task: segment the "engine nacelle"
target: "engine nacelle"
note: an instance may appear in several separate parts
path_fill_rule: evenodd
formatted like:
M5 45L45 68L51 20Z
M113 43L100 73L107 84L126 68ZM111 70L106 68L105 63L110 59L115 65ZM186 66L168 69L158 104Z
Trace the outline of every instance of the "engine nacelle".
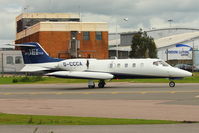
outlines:
M46 74L48 76L52 76L64 78L68 78L83 79L104 79L102 80L112 79L114 76L113 75L108 73L92 72L86 72L70 71L56 71L58 72L54 72Z

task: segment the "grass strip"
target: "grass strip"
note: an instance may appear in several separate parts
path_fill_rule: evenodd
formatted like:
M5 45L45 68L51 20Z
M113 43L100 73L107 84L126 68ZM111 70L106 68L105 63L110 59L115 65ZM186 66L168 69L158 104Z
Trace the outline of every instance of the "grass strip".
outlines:
M63 116L53 116L35 115L27 115L9 114L0 114L0 124L3 125L121 125L140 124L176 124L185 123L183 122L174 121L160 120L152 120L134 119L129 119L111 118L105 118L87 117L81 117Z

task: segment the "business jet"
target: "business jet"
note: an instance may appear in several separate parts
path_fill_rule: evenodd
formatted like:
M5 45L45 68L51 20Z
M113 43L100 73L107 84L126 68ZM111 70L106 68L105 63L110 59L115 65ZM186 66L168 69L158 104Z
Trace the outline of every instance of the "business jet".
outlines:
M62 78L87 79L88 79L88 88L95 88L95 84L93 80L99 80L98 85L99 88L104 88L106 84L104 80L119 79L134 79L155 78L166 78L170 79L169 86L174 88L175 84L174 79L177 79L192 76L192 73L171 66L165 62L159 59L105 59L101 60L97 59L88 59L84 58L76 59L68 59L62 60L64 59L53 58L49 56L47 52L43 49L39 43L31 42L32 43L16 44L14 45L18 47L22 50L22 53L25 65L20 72L45 72L45 75L57 77Z

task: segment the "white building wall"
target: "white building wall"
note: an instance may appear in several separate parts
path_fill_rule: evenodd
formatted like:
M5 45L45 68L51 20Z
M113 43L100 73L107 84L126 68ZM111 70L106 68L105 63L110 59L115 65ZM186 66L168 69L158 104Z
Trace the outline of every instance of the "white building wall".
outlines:
M194 65L199 66L199 50L195 50L197 51L194 51L194 59L193 57L194 61Z

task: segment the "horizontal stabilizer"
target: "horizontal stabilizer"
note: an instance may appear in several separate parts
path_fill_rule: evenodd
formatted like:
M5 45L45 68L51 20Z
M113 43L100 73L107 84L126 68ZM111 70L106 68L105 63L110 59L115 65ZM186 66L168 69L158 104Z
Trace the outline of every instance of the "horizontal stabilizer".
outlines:
M37 72L42 71L49 70L51 69L43 67L37 66L27 65L21 69L21 72Z
M35 45L27 44L6 44L10 46L23 47L37 47Z
M69 71L56 71L58 72L54 72L46 74L48 76L52 76L65 78L69 78L84 79L104 79L104 80L108 79L112 79L114 77L113 75L108 73L94 72L85 72Z

